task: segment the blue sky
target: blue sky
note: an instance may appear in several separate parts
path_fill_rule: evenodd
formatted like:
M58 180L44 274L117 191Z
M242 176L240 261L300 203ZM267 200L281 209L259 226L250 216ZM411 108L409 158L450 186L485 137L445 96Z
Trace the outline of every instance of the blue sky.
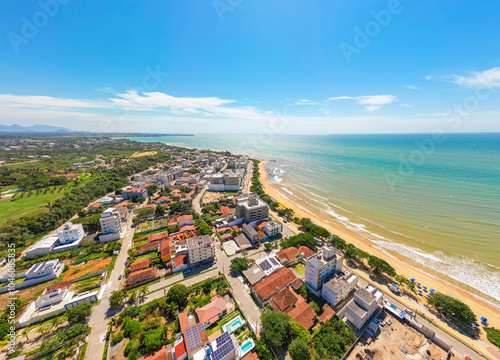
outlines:
M305 134L350 133L500 131L500 20L500 3L492 0L443 2L429 1L262 1L258 0L126 1L115 2L62 0L22 1L11 0L0 3L0 123L30 125L40 123L92 131L222 133L256 133L264 131Z

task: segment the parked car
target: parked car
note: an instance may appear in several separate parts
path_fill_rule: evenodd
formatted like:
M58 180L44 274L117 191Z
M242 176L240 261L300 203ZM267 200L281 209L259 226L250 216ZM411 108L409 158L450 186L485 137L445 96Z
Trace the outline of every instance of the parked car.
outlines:
M187 274L191 272L191 269L188 269L183 272L186 274Z
M121 280L122 276L123 275L119 275L118 280Z

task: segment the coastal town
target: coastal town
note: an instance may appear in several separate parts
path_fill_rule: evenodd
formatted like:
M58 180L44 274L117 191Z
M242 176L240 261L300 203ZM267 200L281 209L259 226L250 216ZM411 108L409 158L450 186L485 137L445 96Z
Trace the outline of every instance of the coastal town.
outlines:
M5 214L1 235L6 256L0 268L0 304L4 310L0 359L30 360L34 359L187 360L355 359L368 360L396 359L473 360L498 358L498 347L488 335L496 330L483 314L474 314L466 304L428 286L417 277L407 278L397 273L390 263L358 248L306 217L302 218L268 193L261 161L243 154L181 147L152 142L146 144L118 138L84 136L72 138L2 139L0 153L1 207L3 203L16 208ZM15 213L22 205L29 207L38 198L45 210ZM15 252L7 252L11 242Z

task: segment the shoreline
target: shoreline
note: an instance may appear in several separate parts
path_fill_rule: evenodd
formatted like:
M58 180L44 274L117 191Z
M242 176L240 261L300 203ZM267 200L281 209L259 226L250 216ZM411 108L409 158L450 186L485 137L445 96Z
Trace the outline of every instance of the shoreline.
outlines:
M274 198L283 205L294 210L296 216L310 218L314 222L359 248L390 263L398 273L408 278L414 278L424 286L435 289L440 292L457 298L465 302L479 318L484 316L488 318L490 326L500 327L500 310L493 305L486 303L487 299L481 299L475 295L464 289L441 278L437 275L429 274L425 270L407 262L398 255L392 254L379 248L367 239L356 233L333 221L329 222L322 219L311 211L302 208L283 196L272 184L268 182L268 174L265 168L266 161L261 160L259 164L260 176L260 180L265 188L265 192ZM471 338L467 338L450 328L449 328L455 335L465 339L469 343ZM420 304L425 304L424 298L417 297ZM484 330L482 332L481 337L482 341L486 338Z

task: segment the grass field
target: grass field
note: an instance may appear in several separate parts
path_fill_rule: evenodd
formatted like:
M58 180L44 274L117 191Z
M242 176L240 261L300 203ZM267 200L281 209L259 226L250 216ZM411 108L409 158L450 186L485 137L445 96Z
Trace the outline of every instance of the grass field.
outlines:
M303 264L299 263L300 264L297 264L293 267L295 271L297 271L301 276L305 276L305 266Z
M36 191L32 191L33 195L29 196L26 192L23 198L20 198L20 193L16 193L16 197L14 199L8 198L0 200L0 226L4 224L7 220L29 215L40 214L48 210L46 206L49 202L52 202L64 196L64 192L72 189L71 182L66 185L48 187L49 193L43 194L45 188L41 189L40 194L36 195ZM90 180L90 174L84 174L81 178L81 184L86 183ZM55 189L53 194L51 193L52 189ZM16 186L12 186L11 188L16 188Z
M494 328L490 328L486 327L483 329L486 331L488 340L500 348L500 330Z

